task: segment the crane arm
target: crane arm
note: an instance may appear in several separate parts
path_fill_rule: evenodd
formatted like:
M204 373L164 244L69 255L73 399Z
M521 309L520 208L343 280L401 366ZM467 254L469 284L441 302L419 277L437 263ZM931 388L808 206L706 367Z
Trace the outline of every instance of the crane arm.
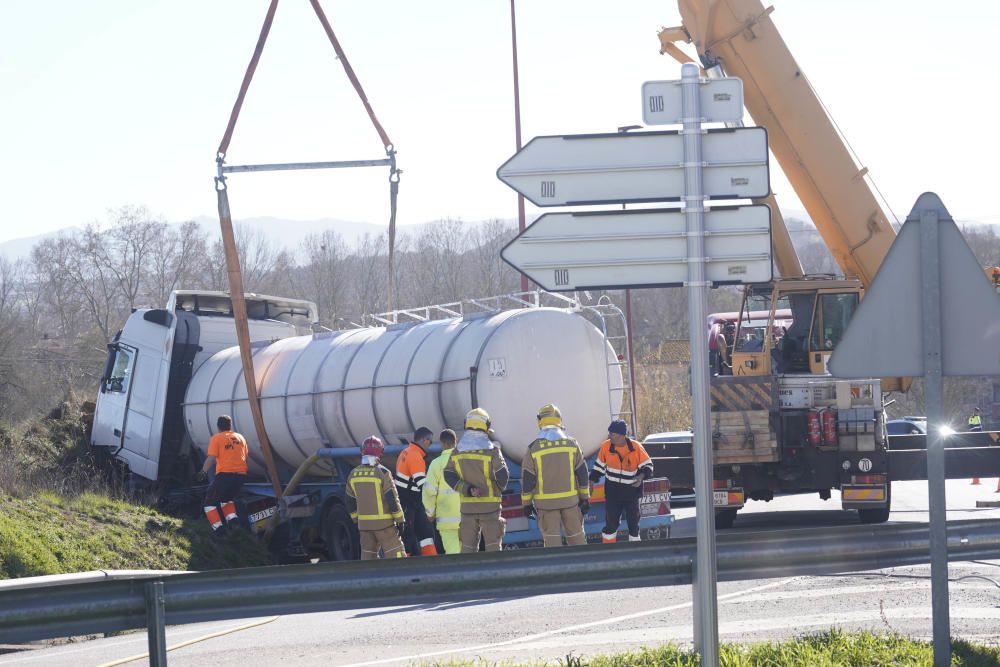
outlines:
M860 167L770 18L773 8L765 9L759 0L677 0L684 25L681 30L671 29L660 40L675 41L682 35L689 37L706 68L720 65L727 74L743 79L745 106L756 123L766 128L771 149L827 246L846 276L858 278L867 289L896 237L887 215L867 178L867 169Z

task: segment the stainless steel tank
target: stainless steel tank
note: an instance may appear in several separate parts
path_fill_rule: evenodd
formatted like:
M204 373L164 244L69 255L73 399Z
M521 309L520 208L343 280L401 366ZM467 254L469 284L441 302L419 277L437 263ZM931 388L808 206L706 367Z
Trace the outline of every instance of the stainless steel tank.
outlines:
M537 431L535 417L538 407L553 402L561 409L568 432L579 440L585 454L593 453L605 437L609 418L620 409L623 393L622 373L613 349L593 323L573 311L551 308L528 308L461 318L331 332L283 339L254 349L254 362L265 424L276 457L293 469L320 447L352 447L374 433L393 444L411 436L416 427L427 426L436 433L447 426L461 434L465 414L474 406L486 409L506 455L519 462ZM205 451L218 414L230 414L250 445L251 471L260 475L264 465L247 402L238 347L218 351L198 369L190 381L183 408L188 432L196 446Z

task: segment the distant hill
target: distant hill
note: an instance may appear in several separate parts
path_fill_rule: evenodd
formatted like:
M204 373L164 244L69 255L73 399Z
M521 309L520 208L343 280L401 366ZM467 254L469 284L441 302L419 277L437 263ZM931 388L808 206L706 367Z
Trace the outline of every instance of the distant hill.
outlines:
M294 252L298 251L302 243L308 236L332 230L340 234L348 246L356 246L365 235L377 236L387 231L387 225L358 222L331 218L312 220L290 220L273 217L253 217L235 221L237 225L244 225L258 231L276 245ZM12 260L28 257L35 243L59 234L76 232L79 227L68 227L54 232L0 242L0 255ZM818 234L808 214L804 210L788 209L782 211L788 228L795 242L811 238ZM219 223L217 218L201 216L194 220L213 238L218 237ZM424 223L399 225L398 234L419 234L421 229L434 222L429 221ZM1000 224L963 220L958 220L959 226L992 227L1000 235ZM486 221L464 221L472 228ZM905 219L905 214L899 217Z

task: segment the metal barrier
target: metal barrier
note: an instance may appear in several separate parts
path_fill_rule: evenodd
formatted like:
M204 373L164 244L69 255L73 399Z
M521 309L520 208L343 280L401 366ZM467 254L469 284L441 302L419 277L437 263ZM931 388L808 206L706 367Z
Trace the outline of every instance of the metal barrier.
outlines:
M36 585L0 588L0 643L19 643L46 638L121 631L149 627L151 656L162 655L164 626L206 621L495 597L504 598L568 592L684 584L690 583L695 554L695 538L602 545L362 562L327 562L307 565L277 566L169 575L130 573L129 578L76 582L40 582ZM749 534L730 533L717 535L718 579L725 581L866 570L929 562L928 524L884 524L789 530ZM1000 520L973 520L948 523L949 560L1000 559Z

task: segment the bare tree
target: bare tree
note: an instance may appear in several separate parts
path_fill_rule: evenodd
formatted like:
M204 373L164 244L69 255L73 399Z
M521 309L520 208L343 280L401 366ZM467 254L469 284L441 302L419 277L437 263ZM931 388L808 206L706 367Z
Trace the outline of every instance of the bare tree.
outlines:
M333 230L327 230L320 234L308 236L301 246L307 260L302 272L302 290L298 291L306 298L316 303L324 323L331 328L337 328L336 321L343 313L347 300L346 289L349 277L345 262L350 251L341 236Z
M204 273L207 257L207 234L195 221L188 221L175 228L164 227L154 242L155 246L150 259L146 290L152 305L163 307L172 291L179 289L194 289L206 286L207 282Z

